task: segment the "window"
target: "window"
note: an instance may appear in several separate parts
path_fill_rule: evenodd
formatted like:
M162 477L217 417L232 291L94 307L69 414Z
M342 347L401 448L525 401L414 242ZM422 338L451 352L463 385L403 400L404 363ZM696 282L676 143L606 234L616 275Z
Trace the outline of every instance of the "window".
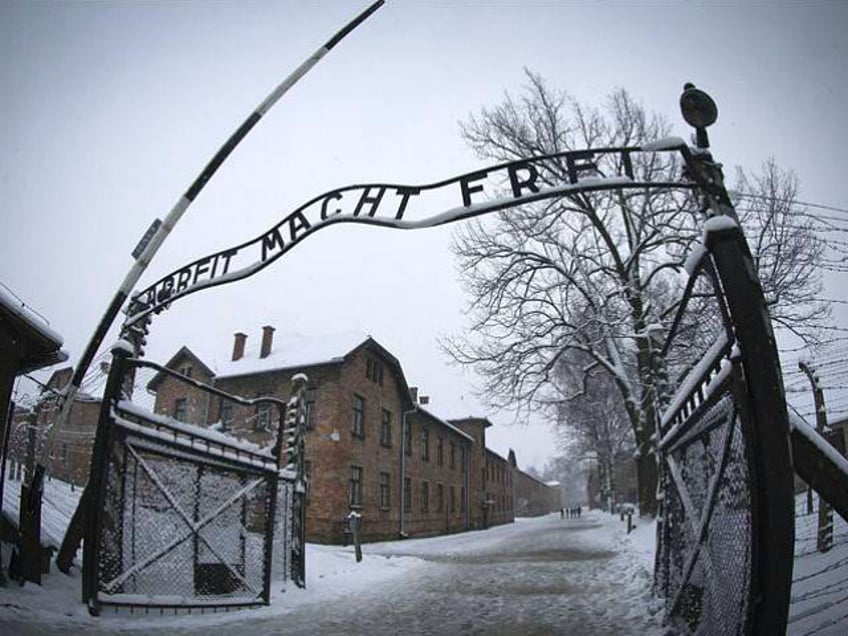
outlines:
M358 395L354 395L353 406L353 416L352 429L353 435L364 439L365 433L364 423L365 415L365 399Z
M222 429L226 431L230 428L233 420L233 406L231 402L222 398L220 406L220 420Z
M362 482L363 470L361 467L351 465L349 473L349 505L352 507L362 505Z
M421 500L420 505L422 514L429 512L429 482L423 481L421 485Z
M454 513L456 508L455 505L455 487L450 485L449 492L449 512Z
M405 476L404 481L404 511L412 511L412 497L411 478Z
M175 400L173 414L174 419L181 421L186 421L187 409L187 398L180 398Z
M185 366L184 366L179 369L179 373L184 376L187 377L191 378L192 376L192 367L189 365Z
M429 433L426 428L422 428L421 435L421 456L424 461L429 461Z
M388 510L390 507L390 474L385 472L380 472L379 491L379 504L381 510Z
M266 431L270 429L271 425L271 405L267 403L262 403L257 405L256 416L256 430L261 431Z
M384 370L382 364L370 359L366 359L366 378L382 386L384 378Z
M314 411L315 395L316 389L313 387L307 387L304 394L305 412L305 424L304 422L305 429L310 430L314 428Z
M442 512L444 508L444 490L443 485L439 482L436 489L436 506L437 512Z
M451 441L449 444L449 465L450 469L455 469L455 452L456 448L454 442Z
M390 411L383 409L382 414L380 432L380 445L387 447L391 447L391 423L392 415Z
M437 440L437 466L443 466L444 462L444 438L440 436Z
M404 449L405 455L412 455L412 431L411 424L405 421Z

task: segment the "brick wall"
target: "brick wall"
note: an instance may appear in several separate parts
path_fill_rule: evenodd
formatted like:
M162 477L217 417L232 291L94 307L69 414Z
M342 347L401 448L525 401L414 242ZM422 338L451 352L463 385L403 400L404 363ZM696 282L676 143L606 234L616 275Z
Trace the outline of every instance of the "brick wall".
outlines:
M406 458L406 476L410 481L410 500L405 514L404 533L410 536L448 533L467 530L465 508L462 501L462 494L466 484L465 471L462 460L462 451L470 446L469 440L426 411L419 410L410 414L408 418L411 452ZM453 462L451 458L451 448L453 448Z
M559 488L549 486L521 470L514 468L513 476L515 487L515 516L529 517L542 515L555 511L559 511L562 506L559 494Z
M487 527L488 517L485 506L487 481L486 468L485 429L492 424L484 418L471 418L449 421L452 424L473 438L474 442L469 449L467 458L469 474L468 479L469 488L467 492L469 516L469 526L472 530Z
M486 525L496 525L514 522L513 485L513 471L507 460L492 451L485 449L485 467L486 479L484 497L486 521Z

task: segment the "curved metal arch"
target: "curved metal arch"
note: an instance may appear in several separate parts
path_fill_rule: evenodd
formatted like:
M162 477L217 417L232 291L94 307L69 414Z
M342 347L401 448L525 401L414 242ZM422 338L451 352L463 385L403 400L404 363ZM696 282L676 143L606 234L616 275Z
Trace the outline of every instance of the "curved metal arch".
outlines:
M374 183L347 186L326 192L307 201L261 235L237 245L195 260L163 277L133 296L124 327L130 327L167 308L174 301L201 290L245 279L268 266L305 239L323 228L342 223L356 223L405 230L431 228L530 203L557 197L610 190L635 189L698 189L699 184L685 176L678 180L654 182L636 180L631 155L642 153L672 152L681 154L688 166L690 160L685 143L675 138L664 144L640 147L614 147L563 152L506 162L429 184L413 185ZM425 214L433 204L423 200L427 194L446 197L460 203L438 213ZM614 159L616 174L607 175L602 161ZM507 183L506 196L488 198L487 183L492 194L503 193L503 185ZM558 163L556 172L549 165L554 162Z

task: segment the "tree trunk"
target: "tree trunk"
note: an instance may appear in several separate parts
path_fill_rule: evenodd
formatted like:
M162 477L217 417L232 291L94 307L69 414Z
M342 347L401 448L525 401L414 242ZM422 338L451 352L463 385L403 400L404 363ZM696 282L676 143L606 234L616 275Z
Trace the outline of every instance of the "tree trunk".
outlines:
M658 478L658 472L656 458L650 448L650 442L646 439L644 443L639 444L641 453L636 461L637 467L638 490L639 506L640 516L648 516L655 517L657 510L657 505L656 494Z

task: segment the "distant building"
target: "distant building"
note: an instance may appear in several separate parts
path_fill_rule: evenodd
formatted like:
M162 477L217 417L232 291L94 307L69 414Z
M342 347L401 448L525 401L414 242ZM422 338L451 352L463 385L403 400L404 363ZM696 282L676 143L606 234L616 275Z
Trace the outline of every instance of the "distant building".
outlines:
M101 398L81 392L76 395L67 425L56 432L51 452L48 475L66 482L81 486L86 483L90 467L91 451L100 410ZM71 366L55 371L48 380L35 407L31 409L16 409L10 433L8 464L9 475L19 477L22 465L34 460L42 453L47 427L54 423L61 407L57 394L67 386L72 376Z
M518 469L514 452L510 449L509 458L509 463L513 470L515 482L514 487L515 515L525 517L539 516L555 511L559 511L563 506L560 491L560 484L556 482L548 483Z
M846 449L848 449L848 417L844 417L829 423L829 427L832 431L827 434L828 441L844 456L846 456Z

